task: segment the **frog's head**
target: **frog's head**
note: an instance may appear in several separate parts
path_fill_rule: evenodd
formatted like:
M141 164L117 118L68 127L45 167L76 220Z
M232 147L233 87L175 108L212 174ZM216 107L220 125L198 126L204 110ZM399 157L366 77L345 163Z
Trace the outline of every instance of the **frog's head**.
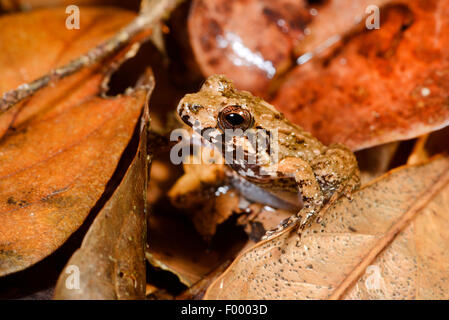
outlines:
M230 152L239 148L243 149L246 156L256 156L259 158L268 151L266 150L257 150L252 142L248 143L248 135L243 135L228 139L227 132L231 131L235 132L239 130L245 134L253 129L266 132L272 130L275 120L281 116L274 108L263 100L250 94L249 92L236 90L232 82L222 75L213 75L206 80L199 92L192 94L187 94L180 102L177 108L178 115L182 121L191 127L207 141L217 145L217 140L220 140L221 148L219 148L221 152L225 151ZM248 164L246 160L244 164Z
M235 89L233 83L223 75L213 75L208 78L197 93L187 94L180 102L177 108L177 112L181 120L198 132L207 129L218 129L222 131L226 129L240 129L244 131L251 128L264 128L284 117L269 104L260 98L255 97L248 92Z
M188 125L198 132L208 129L215 129L223 131L226 129L240 129L245 130L251 127L253 123L253 117L251 107L248 102L250 101L248 93L239 92L235 90L231 81L221 75L215 75L208 78L203 85L198 93L188 94L180 101L177 110L179 117Z

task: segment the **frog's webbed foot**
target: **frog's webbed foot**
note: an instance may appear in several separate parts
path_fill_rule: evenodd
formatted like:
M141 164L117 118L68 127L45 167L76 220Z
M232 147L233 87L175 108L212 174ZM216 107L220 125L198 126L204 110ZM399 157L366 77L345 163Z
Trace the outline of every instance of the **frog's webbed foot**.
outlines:
M267 231L265 235L262 238L262 240L266 240L272 238L281 233L288 228L292 226L296 227L297 236L301 236L302 231L313 222L314 219L317 218L318 214L323 206L319 203L312 204L308 203L296 214L284 220L279 224L277 228Z
M277 228L267 231L263 237L262 236L262 240L266 240L271 238L281 233L286 229L295 224L302 218L298 215L294 215L284 220L279 224Z

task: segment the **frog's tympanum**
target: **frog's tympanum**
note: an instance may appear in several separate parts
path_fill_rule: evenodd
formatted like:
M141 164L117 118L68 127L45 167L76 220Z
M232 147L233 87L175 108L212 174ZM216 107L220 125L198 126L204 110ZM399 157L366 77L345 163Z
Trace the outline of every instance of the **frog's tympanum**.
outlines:
M341 195L348 195L360 185L359 171L355 155L343 145L332 145L328 147L298 126L291 123L271 105L260 98L252 96L249 92L236 90L231 81L221 75L214 75L207 79L199 92L186 95L180 102L177 109L179 117L206 141L217 146L224 156L230 184L249 200L266 204L275 208L290 209L296 213L285 220L274 230L268 231L265 238L270 237L293 225L298 226L298 233L310 224L324 205L334 201ZM249 132L263 133L256 139ZM261 143L261 135L269 143Z

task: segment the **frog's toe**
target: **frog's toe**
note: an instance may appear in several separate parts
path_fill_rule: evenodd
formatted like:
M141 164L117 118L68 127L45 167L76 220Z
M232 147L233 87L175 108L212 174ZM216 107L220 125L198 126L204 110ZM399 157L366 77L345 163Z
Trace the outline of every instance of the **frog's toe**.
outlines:
M281 233L286 229L301 220L301 216L299 216L295 215L283 220L278 226L277 228L267 231L263 237L262 236L262 240L268 240Z

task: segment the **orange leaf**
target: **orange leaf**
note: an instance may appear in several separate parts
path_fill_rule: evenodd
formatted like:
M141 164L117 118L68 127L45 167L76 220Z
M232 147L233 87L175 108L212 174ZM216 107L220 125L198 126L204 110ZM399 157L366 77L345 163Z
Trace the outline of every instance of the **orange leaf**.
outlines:
M380 29L370 31L365 28L347 36L338 48L329 56L324 59L318 59L297 68L289 74L272 103L292 121L300 125L327 144L335 142L343 143L356 150L389 142L413 138L438 129L449 124L448 94L449 90L449 33L443 31L449 29L449 2L443 0L421 1L414 0L401 4L389 5L381 8Z
M132 135L148 93L148 87L139 87L125 95L109 98L100 98L102 80L111 72L111 65L101 66L96 64L39 91L31 98L24 101L0 117L0 125L4 125L3 129L11 128L0 141L0 276L21 270L39 261L53 252L79 227L102 194L117 165L123 151ZM0 35L2 44L9 43L5 49L10 61L2 60L0 64L6 71L11 82L2 82L2 91L14 87L18 83L40 76L55 66L63 64L110 35L130 20L133 16L119 10L106 9L85 9L85 23L91 22L93 29L83 27L74 40L79 46L61 41L70 31L64 28L65 13L61 8L5 17L0 20L0 24L8 22ZM42 24L52 27L54 32L40 32L36 25ZM22 70L26 77L22 78L10 70ZM46 33L60 36L49 39ZM17 55L18 61L14 59L14 52L24 52ZM82 29L90 32L84 35ZM38 51L45 44L46 49Z
M139 145L135 156L122 181L110 199L96 217L84 239L81 248L76 251L67 263L66 267L60 276L55 291L55 299L141 299L145 298L146 279L145 260L144 252L146 243L146 191L149 160L147 158L147 133L149 121L148 110L146 106L141 122ZM79 288L68 288L66 284L70 279L74 265L79 276ZM154 80L151 75L148 80L150 88L154 88Z

